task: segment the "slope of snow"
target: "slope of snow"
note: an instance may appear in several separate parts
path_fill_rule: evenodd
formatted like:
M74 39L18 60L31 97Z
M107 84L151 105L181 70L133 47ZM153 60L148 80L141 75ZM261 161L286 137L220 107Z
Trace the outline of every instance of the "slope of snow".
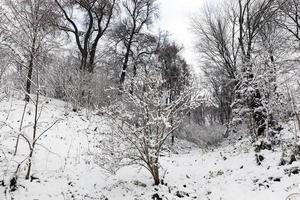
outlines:
M55 125L40 138L34 155L33 176L39 179L31 181L24 181L26 167L24 166L20 169L19 186L17 191L9 193L4 187L0 185L0 199L32 200L36 199L43 200L93 200L97 199L122 200L145 200L161 198L166 200L177 199L248 200L278 200L285 200L289 195L294 194L293 199L300 199L300 174L287 175L284 170L300 165L300 162L295 162L291 165L283 166L278 165L281 155L280 150L262 152L265 158L261 166L257 166L253 149L249 150L250 144L247 139L243 139L233 145L225 144L210 150L202 150L189 143L182 141L177 141L173 151L165 152L161 159L163 184L159 186L153 186L152 178L146 170L137 166L130 166L122 168L114 175L108 173L103 169L95 164L93 154L95 147L94 136L110 130L105 118L85 111L80 111L79 113L71 112L66 103L57 100L42 98L42 111L39 121L38 135L57 121ZM28 146L23 140L20 145L17 156L12 156L13 149L20 124L24 105L24 101L13 99L0 101L0 120L2 125L0 139L0 181L4 178L6 186L15 171L18 162L24 159L28 154ZM32 125L34 114L34 107L31 103L26 110L22 132L28 136L32 135Z

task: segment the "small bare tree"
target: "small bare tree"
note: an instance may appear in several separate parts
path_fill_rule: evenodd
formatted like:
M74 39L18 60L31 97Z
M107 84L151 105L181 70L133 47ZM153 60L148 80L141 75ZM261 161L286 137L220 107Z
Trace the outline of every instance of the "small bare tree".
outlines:
M27 156L25 156L19 163L18 161L16 169L13 173L13 175L10 179L10 183L11 182L9 186L11 191L17 190L18 184L17 179L18 181L19 174L21 167L25 167L24 165L25 163L27 168L25 178L27 180L32 179L31 173L32 169L33 159L34 154L36 151L36 146L40 145L40 139L54 126L62 119L58 119L53 122L50 122L46 128L42 129L39 125L39 121L42 114L44 105L40 102L40 96L41 86L39 80L39 72L36 72L37 76L36 77L36 81L34 82L37 86L36 93L34 98L29 97L32 102L34 106L34 113L33 124L26 124L26 126L22 126L23 120L24 120L24 116L28 103L25 103L24 111L23 113L20 127L17 129L12 125L6 122L2 122L1 128L5 127L11 130L12 134L11 135L17 139L16 145L14 147L14 153L13 157L18 156L17 151L18 153L18 145L20 140L23 140L28 146L29 152ZM25 128L27 129L32 126L32 135L28 135L24 133ZM14 160L12 158L11 160L7 160L8 163Z
M146 72L143 76L139 75L138 81L135 85L135 93L130 93L125 90L122 94L122 100L103 112L110 114L108 120L111 120L112 131L106 135L97 145L102 153L96 156L96 162L113 172L125 165L133 164L137 164L143 167L149 171L153 178L155 186L160 184L160 175L159 171L160 167L159 158L166 142L169 136L176 130L183 120L182 116L190 105L191 99L191 95L190 90L184 90L176 100L166 103L169 91L163 87L164 83L162 76L161 71L153 69Z

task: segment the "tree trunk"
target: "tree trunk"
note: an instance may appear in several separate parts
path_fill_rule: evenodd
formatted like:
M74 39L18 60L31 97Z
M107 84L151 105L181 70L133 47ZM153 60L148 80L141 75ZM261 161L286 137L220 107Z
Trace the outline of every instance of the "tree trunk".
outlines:
M154 185L159 185L160 183L159 170L158 163L155 163L152 170L152 174L154 181Z
M30 92L31 94L31 83L32 79L33 65L33 55L31 54L30 62L29 64L27 78L26 84L26 88L25 101L28 102L29 102L30 97L29 96Z
M28 102L29 102L30 97L29 96L29 95L31 91L31 86L32 76L34 64L35 54L36 38L36 34L35 32L34 37L32 43L31 49L30 58L28 69L27 79L26 84L26 88L25 101Z
M30 152L28 166L27 172L25 178L25 180L29 180L31 171L32 163L33 149L31 149Z
M126 48L126 52L124 57L123 68L122 66L122 71L120 79L121 90L122 88L122 86L125 81L126 73L126 72L128 65L130 54L132 42L134 37L136 27L134 22L133 30L132 28L128 43Z
M39 98L39 91L38 89L36 94L35 111L34 121L33 130L32 145L31 147L29 156L29 160L27 172L25 179L28 180L30 177L31 170L32 164L32 159L36 142L37 125L38 121L38 114ZM38 74L37 72L37 85L39 85Z

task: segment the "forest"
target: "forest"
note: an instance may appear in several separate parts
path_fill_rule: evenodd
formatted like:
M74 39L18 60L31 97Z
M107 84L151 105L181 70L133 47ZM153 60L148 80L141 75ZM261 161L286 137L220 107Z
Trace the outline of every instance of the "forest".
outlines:
M193 49L196 54L197 66L191 65L183 53L185 46L173 38L171 33L159 26L161 0L0 0L0 200L174 200L178 199L221 200L266 200L300 200L300 0L207 0L199 10L189 17L189 31L193 36Z

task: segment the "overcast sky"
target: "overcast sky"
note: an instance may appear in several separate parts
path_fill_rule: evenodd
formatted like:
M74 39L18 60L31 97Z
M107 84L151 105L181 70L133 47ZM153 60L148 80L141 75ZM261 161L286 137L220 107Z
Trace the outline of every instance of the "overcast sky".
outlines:
M189 64L193 65L197 64L196 60L196 56L193 50L193 46L195 43L191 29L191 17L197 15L201 11L201 7L203 7L205 3L205 0L159 0L160 10L160 28L163 30L167 30L171 35L174 40L178 43L184 46L183 55Z

